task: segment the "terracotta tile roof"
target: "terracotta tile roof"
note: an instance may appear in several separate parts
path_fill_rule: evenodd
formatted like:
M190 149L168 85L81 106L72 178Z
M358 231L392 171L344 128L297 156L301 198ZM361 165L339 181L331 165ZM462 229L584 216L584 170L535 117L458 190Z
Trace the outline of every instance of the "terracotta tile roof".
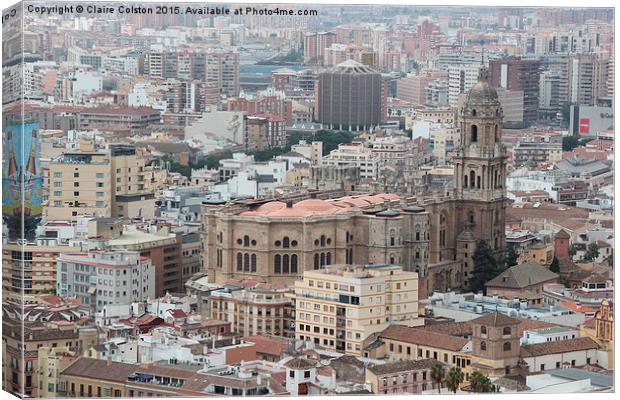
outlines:
M248 336L244 337L245 341L253 343L256 345L256 352L260 354L267 354L275 356L282 356L288 348L289 344L287 340L279 337L273 337L261 335L256 335L254 336Z
M422 329L432 332L445 334L453 336L471 336L473 332L472 325L469 321L464 321L460 322L454 322L435 324L426 326Z
M559 231L555 234L555 238L566 239L570 239L570 235L563 229L559 229L561 230Z
M527 262L522 264L516 265L509 268L493 279L484 284L488 287L496 287L518 289L523 289L533 285L556 280L559 276L540 264L535 262Z
M489 326L519 325L522 321L516 318L510 317L498 312L490 313L475 319L471 321L473 324L477 324Z
M388 363L380 365L375 365L368 368L367 369L376 375L379 376L415 370L426 370L431 369L434 364L439 362L437 360L429 359L422 359L418 360L407 360Z
M521 357L534 357L546 355L564 353L568 352L598 349L599 345L594 340L589 337L583 337L579 338L566 340L546 342L535 344L521 346Z
M467 344L468 340L464 338L428 331L422 328L414 328L401 325L391 325L382 332L379 336L382 339L388 339L408 343L425 345L453 351L457 351L462 349Z
M61 375L67 375L106 381L125 382L129 376L139 369L139 365L115 362L111 362L111 366L107 366L107 360L101 360L83 357L78 359L62 371Z
M285 366L292 369L300 369L300 370L313 368L316 366L316 362L305 358L297 357L285 363Z

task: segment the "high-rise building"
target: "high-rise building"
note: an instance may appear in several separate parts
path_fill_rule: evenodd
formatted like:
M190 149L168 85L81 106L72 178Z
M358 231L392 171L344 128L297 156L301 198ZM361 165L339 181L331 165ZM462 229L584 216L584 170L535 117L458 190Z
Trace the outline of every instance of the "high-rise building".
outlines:
M331 32L313 32L311 33L307 33L304 38L304 63L322 63L324 59L325 49L329 47L336 42L336 34Z
M497 59L489 61L490 79L490 84L497 88L502 88L508 91L523 91L523 124L528 127L537 121L538 117L540 82L540 72L541 64L539 60L519 59Z
M427 102L426 94L426 90L430 82L436 79L429 73L421 73L423 74L407 76L397 80L396 97L402 100L407 101L419 106L423 105Z
M92 142L82 142L79 151L67 152L49 162L49 180L47 184L49 195L48 205L43 208L46 219L75 221L78 215L90 215L104 217L133 217L153 215L154 205L154 193L145 191L144 172L145 160L136 155L135 147L130 145L111 145L106 149L97 149Z
M319 75L318 101L316 106L317 120L324 125L332 129L365 130L377 125L382 121L383 110L386 96L386 88L383 84L381 75L370 68L353 60L348 60L324 72Z
M455 107L458 105L459 95L467 92L476 84L479 68L479 64L470 63L468 64L459 64L451 65L448 69L448 102L450 106Z
M568 76L569 80L569 98L571 103L584 106L590 105L591 106L596 105L599 100L608 96L608 89L609 57L595 54L577 54L570 59L569 64Z
M324 348L348 354L361 355L364 342L373 333L381 332L391 324L414 326L422 325L423 321L418 316L418 273L404 271L402 267L394 265L334 265L315 271L305 271L302 279L295 282L295 299L296 309L295 318L296 328L295 333L296 339L312 342Z
M61 254L57 259L57 293L61 296L78 297L84 305L90 308L92 312L98 312L108 305L122 305L145 301L155 297L155 271L149 258L141 256L139 252L131 251L91 251L87 253Z

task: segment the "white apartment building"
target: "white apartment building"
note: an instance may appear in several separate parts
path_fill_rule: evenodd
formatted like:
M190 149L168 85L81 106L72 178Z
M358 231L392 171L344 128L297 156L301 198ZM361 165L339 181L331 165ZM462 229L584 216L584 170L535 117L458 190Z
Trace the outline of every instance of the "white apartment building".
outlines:
M96 311L100 311L106 304L129 304L133 302L143 301L155 297L155 271L150 259L140 256L139 252L129 251L117 251L109 252L96 250L85 253L63 254L57 258L57 293L61 296L80 297L84 305L89 305Z
M459 102L459 95L468 92L478 81L478 75L480 67L480 64L476 63L477 64L464 64L450 65L448 69L448 104L452 107L457 107Z
M331 151L329 155L322 158L321 165L334 166L355 166L360 168L360 177L365 178L378 179L378 169L379 163L378 159L371 149L365 147L362 143L355 142L348 144L340 144L337 149Z
M305 271L302 280L296 281L294 297L296 302L296 339L313 342L327 349L350 354L361 355L363 343L371 334L382 331L391 324L398 324L410 326L418 326L424 323L418 316L418 273L405 271L399 265L376 265L333 265L319 270Z

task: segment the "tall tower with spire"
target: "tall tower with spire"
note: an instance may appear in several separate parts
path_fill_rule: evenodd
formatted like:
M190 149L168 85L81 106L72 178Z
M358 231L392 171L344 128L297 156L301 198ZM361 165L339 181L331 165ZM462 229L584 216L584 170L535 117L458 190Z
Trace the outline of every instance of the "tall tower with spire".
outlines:
M455 178L457 251L457 256L464 258L463 283L466 288L473 269L472 253L472 241L485 240L491 248L498 251L505 247L506 169L506 152L502 142L502 127L503 113L496 90L488 82L489 74L487 68L482 64L479 73L478 81L469 92L459 115L461 135L457 154L454 158L455 168Z

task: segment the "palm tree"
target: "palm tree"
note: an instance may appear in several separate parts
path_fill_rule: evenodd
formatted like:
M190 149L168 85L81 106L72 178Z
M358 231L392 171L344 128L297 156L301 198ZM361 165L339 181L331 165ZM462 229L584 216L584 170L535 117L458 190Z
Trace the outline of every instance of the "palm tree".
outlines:
M437 384L438 389L438 393L440 393L441 384L444 378L445 374L445 370L444 365L438 362L432 366L431 371L431 378L433 382Z
M456 393L461 384L464 380L464 374L459 367L452 367L449 371L446 380L446 384L449 389L455 393Z
M494 386L491 382L489 378L478 371L476 371L471 374L470 379L470 384L474 392L481 393L488 393L494 391Z

